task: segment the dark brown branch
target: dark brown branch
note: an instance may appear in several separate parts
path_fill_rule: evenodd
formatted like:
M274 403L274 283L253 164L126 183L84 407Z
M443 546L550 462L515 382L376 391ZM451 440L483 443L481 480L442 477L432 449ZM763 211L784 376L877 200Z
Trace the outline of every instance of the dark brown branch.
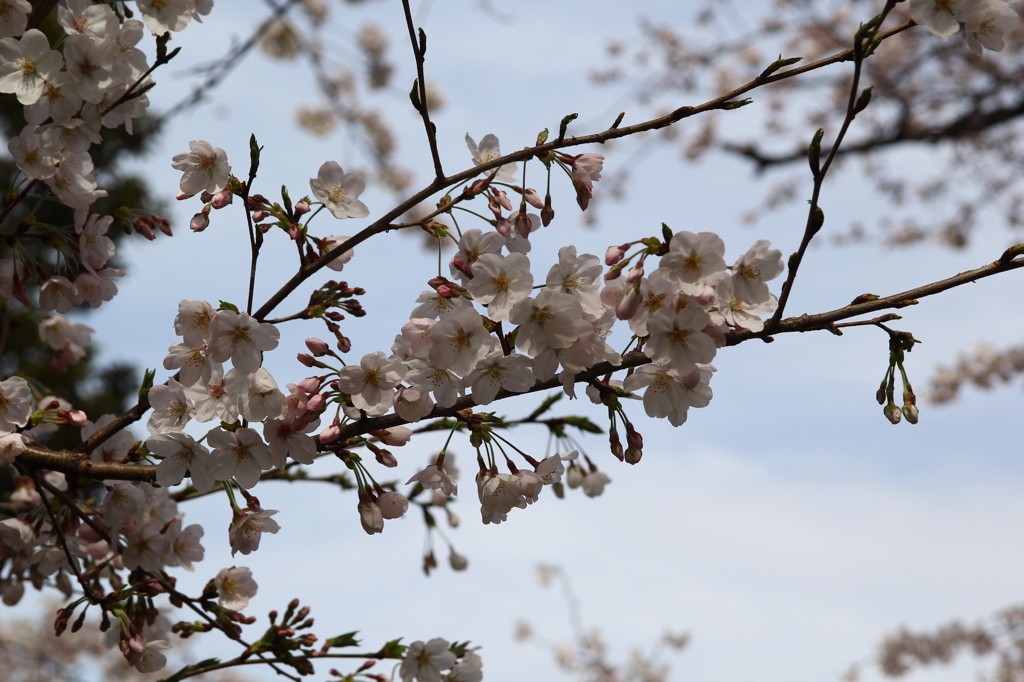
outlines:
M813 63L774 74L766 78L757 78L721 96L694 107L683 106L666 115L627 127L611 128L599 133L578 137L570 137L517 151L449 177L437 179L351 238L323 255L314 262L304 266L257 310L254 317L261 321L268 315L303 282L336 258L373 236L396 228L392 221L443 188L454 185L501 166L544 155L552 150L599 143L667 127L679 121L705 112L724 108L729 102L757 88L853 58L855 52L852 48ZM915 22L909 21L877 36L885 39L911 28Z
M422 118L432 158L435 174L435 181L439 181L445 178L438 150L435 125L430 120L427 100L424 69L424 63L426 39L421 28L422 44L418 40L410 8L409 0L402 0L403 8L415 61L417 73L417 79L413 92L417 93L417 102L413 102Z
M896 294L814 315L807 314L782 320L770 331L753 332L745 330L732 331L726 334L726 346L735 346L755 338L769 340L776 334L826 330L836 322L885 309L897 309L916 304L917 300L988 277L1024 267L1024 260L1007 260L997 261L977 269L960 273L952 277ZM19 457L18 461L37 468L44 468L78 476L101 479L134 480L155 482L155 466L133 465L93 462L79 453L50 451L31 445ZM351 438L373 431L410 423L395 414L363 419L341 428L340 439ZM598 379L608 373L648 364L651 360L640 351L625 355L618 367L605 362L575 376L577 383ZM471 395L459 399L451 408L437 406L424 419L454 416L459 410L477 407ZM538 382L527 392L520 394L501 390L495 400L551 389L562 385L555 377L547 381Z

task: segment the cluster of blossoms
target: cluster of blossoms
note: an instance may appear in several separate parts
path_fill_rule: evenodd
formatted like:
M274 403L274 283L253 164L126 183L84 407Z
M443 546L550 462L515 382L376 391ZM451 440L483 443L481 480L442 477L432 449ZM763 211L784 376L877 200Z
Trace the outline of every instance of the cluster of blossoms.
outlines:
M460 659L450 643L442 638L434 638L427 642L415 641L409 646L399 671L402 682L410 682L414 680L421 682L479 682L483 679L482 668L482 659L473 651L466 651ZM442 676L442 671L451 671Z
M65 36L55 51L43 31L27 28L32 7L27 0L7 0L0 15L0 93L13 94L24 107L25 128L8 142L8 151L30 185L43 182L62 204L74 210L74 240L62 237L74 251L61 270L45 267L17 243L11 256L0 259L0 296L32 305L25 285L34 281L39 284L38 305L44 310L65 314L78 304L98 307L118 293L114 280L124 276L124 270L106 267L116 248L107 233L115 217L89 214L94 201L108 195L97 183L90 148L102 141L103 130L122 126L131 134L133 120L145 114L150 103L144 92L151 83L146 55L137 47L147 28L155 35L183 29L191 20L211 11L212 0L176 0L172 2L138 1L142 21L122 18L107 4L94 4L89 0L71 0L57 9L57 21ZM59 369L78 362L89 342L89 328L65 321L58 314L40 329L42 340L53 350L55 366ZM147 215L134 217L135 229L152 240L155 227L169 234L168 221Z
M1004 37L1015 30L1020 20L1019 15L1003 0L910 0L911 16L916 23L924 25L936 36L947 39L964 27L967 45L976 54L981 55L984 49L1000 52L1004 46Z

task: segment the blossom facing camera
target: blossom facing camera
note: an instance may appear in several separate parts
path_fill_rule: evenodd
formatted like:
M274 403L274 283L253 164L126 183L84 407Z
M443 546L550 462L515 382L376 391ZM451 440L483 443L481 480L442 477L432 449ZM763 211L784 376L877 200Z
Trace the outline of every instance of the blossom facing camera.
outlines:
M362 218L369 215L369 209L358 198L365 188L365 181L359 173L345 173L339 164L334 161L327 161L321 165L317 178L310 179L309 184L314 197L324 205L337 219L354 218Z
M228 182L231 170L226 154L222 148L213 148L211 144L204 140L189 142L190 152L175 155L172 159L172 167L185 173L180 182L180 192L190 196L206 191L212 194L218 193Z

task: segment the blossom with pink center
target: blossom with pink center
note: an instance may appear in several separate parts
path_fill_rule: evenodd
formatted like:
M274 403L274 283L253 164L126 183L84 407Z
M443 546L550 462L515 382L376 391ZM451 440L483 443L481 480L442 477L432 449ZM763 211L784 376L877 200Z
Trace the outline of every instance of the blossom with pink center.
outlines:
M276 534L280 529L280 525L270 517L276 514L279 510L262 510L254 511L246 508L242 513L242 517L233 525L229 531L230 544L232 549L232 556L239 552L246 555L258 549L262 533Z
M646 387L643 399L645 410L649 417L659 418L668 417L673 426L678 426L685 422L688 408L693 407L701 408L708 405L712 397L712 393L709 383L714 368L708 365L701 365L684 375L662 366L654 364L641 367L623 381L623 389L633 392Z
M110 437L90 452L90 460L101 462L120 462L126 457L130 449L135 442L135 436L128 430L121 430ZM82 428L81 435L83 442L87 440L95 433L117 420L114 414L103 414L95 423L87 421L86 426Z
M211 476L216 480L228 480L233 478L243 488L249 489L257 484L263 471L272 468L273 462L268 446L264 444L259 434L251 428L239 428L234 431L215 429L208 434L207 441L213 449L210 455L209 466Z
M684 292L697 296L705 295L707 289L728 276L724 260L725 244L717 234L709 232L694 233L686 231L682 231L675 234L669 244L670 252L663 257L659 267L665 278L678 284Z
M220 310L210 324L210 338L208 351L211 358L218 362L224 362L230 358L235 368L245 375L254 373L260 366L262 361L261 352L269 351L277 347L280 333L274 325L267 323L261 323L246 313L239 313L229 310Z
M300 419L287 419L279 420L269 419L264 422L263 435L270 450L274 466L280 469L284 469L288 457L302 464L312 464L316 457L316 442L308 435L319 427L320 422L317 418L312 420Z
M523 254L513 253L505 257L488 252L479 256L473 268L474 278L468 282L467 289L474 298L487 306L489 317L495 321L506 321L513 305L529 296L532 290L533 279L528 258Z
M219 604L226 608L237 611L245 608L248 604L250 599L256 595L259 586L253 579L250 569L243 567L231 567L220 570L213 581L217 590Z
M217 193L228 181L232 169L222 148L213 148L211 144L204 140L189 142L190 152L175 155L172 159L172 167L185 173L180 182L180 191L189 197L203 191Z
M338 387L353 398L353 404L361 409L370 409L386 400L390 406L395 386L401 382L406 370L402 362L397 358L389 357L379 350L363 356L358 366L350 365L341 369L338 374Z
M459 296L449 298L442 296L434 291L423 291L416 300L420 305L413 309L410 315L410 319L446 319L453 316L457 311L474 308L470 302Z
M425 644L421 641L415 641L410 645L402 662L399 672L403 682L409 682L415 678L419 682L440 682L441 678L440 672L451 668L456 664L457 658L455 654L449 650L449 642L441 638L434 638Z
M365 181L359 173L345 173L339 164L334 161L328 161L322 164L318 172L318 177L309 181L311 190L315 198L323 203L336 219L355 218L362 218L369 215L369 209L364 203L358 200L359 195L365 190Z
M221 363L212 363L209 379L185 388L185 395L194 402L194 418L201 423L216 420L230 423L237 422L241 411L241 403L243 396L247 394L247 377L234 369L225 374Z

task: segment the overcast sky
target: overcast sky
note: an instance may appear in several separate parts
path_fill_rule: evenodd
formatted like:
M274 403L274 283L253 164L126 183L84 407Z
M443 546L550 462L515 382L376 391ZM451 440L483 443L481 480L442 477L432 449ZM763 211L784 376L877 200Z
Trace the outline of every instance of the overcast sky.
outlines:
M206 558L183 583L197 589L225 565L249 565L261 589L246 612L260 617L296 596L311 607L323 637L359 629L368 649L394 638L469 640L482 647L487 681L564 680L544 650L512 641L516 621L525 620L550 641L571 637L568 609L555 590L538 586L533 569L538 563L559 564L570 574L587 624L601 629L618 661L636 646L647 648L667 629L692 633L691 648L672 659L673 679L707 682L822 682L836 679L852 662L871 657L882 634L902 624L925 629L959 616L974 621L1020 599L1024 554L1019 525L1024 516L1016 389L969 393L953 407L923 407L919 426L888 424L873 397L887 364L887 338L878 330L862 327L837 338L823 331L721 350L715 361L714 400L679 429L643 417L640 405L629 406L646 440L644 460L634 468L614 460L602 435L581 439L586 451L613 480L602 497L589 500L574 490L562 501L545 491L539 502L496 527L479 523L468 442L452 445L463 470L460 529L445 531L471 563L468 571L455 575L445 564L429 579L419 569L424 526L416 514L387 523L383 536L367 537L359 527L355 496L317 485L263 484L255 493L283 527L252 556L230 558L224 530L231 516L224 498L212 497L188 507L188 520L206 526ZM570 112L585 122L606 111L616 94L586 84L606 38L638 39L636 4L611 0L557 3L528 0L490 10L471 0L448 0L417 11L429 36L427 74L445 93L447 105L436 117L442 157L449 173L472 165L462 137L497 133L505 151L522 147ZM602 255L608 245L659 233L661 226L722 234L730 263L760 237L788 253L796 249L803 228L802 205L766 216L753 230L738 218L766 192L745 163L718 154L688 166L667 149L634 168L628 200L604 205L597 228L583 227L568 186L556 186L557 220L533 238L534 272L544 273L562 244ZM244 175L250 132L266 147L256 190L274 199L283 183L299 198L323 161L337 160L349 171L366 164L344 131L314 139L295 126L294 105L318 101L310 73L301 61L282 65L254 53L196 109L171 121L149 159L138 165L157 194L172 199L180 176L169 160L200 137L226 150L237 175ZM122 248L129 272L116 299L88 318L102 357L158 368L174 337L172 323L180 299L244 301L249 256L243 217L236 207L215 213L206 233L186 230L199 200L172 205L175 237ZM990 222L972 248L954 254L933 246L890 252L873 245L814 248L806 259L788 312L795 315L840 307L862 292L893 293L993 261L1007 244L1008 233ZM907 369L921 394L933 369L978 341L1009 342L1024 336L1017 272L979 282L904 310L898 326L924 342L908 356ZM346 322L354 357L388 347L437 263L415 240L387 236L358 247L342 278L367 289L367 317ZM399 132L399 162L418 171L417 187L430 180L426 144L406 94L413 77L397 1L357 5L332 1L327 47L351 56L354 29L373 19L392 37L393 89L373 100ZM185 67L225 54L231 40L245 40L265 10L261 3L219 0L209 18L174 38L184 53L156 75L153 110L167 109L198 81L184 76ZM852 177L828 184L823 200L828 216L874 220L884 209L866 184ZM304 337L323 333L316 324L291 323L265 363L282 384L307 376L294 359ZM294 267L292 246L271 233L261 264L258 303L288 279ZM371 217L337 224L326 213L313 224L318 235L353 234L390 208L388 194L372 188L363 197ZM426 463L439 441L427 437L395 452L403 481ZM685 2L646 2L647 16L682 22L689 14ZM602 150L609 170L623 167L638 143L627 141ZM520 431L515 443L537 456L544 455L546 433ZM894 159L909 174L937 157L909 152ZM510 417L526 414L538 401L524 398L495 406ZM599 409L562 400L555 411L602 417ZM737 113L734 125L752 129L760 112L755 104ZM278 308L282 315L301 309L309 287ZM202 653L234 656L210 634ZM974 672L969 665L927 679L959 679ZM611 120L572 128L580 135L607 126ZM269 672L248 668L246 675L269 680ZM620 349L628 338L620 330L611 342Z

